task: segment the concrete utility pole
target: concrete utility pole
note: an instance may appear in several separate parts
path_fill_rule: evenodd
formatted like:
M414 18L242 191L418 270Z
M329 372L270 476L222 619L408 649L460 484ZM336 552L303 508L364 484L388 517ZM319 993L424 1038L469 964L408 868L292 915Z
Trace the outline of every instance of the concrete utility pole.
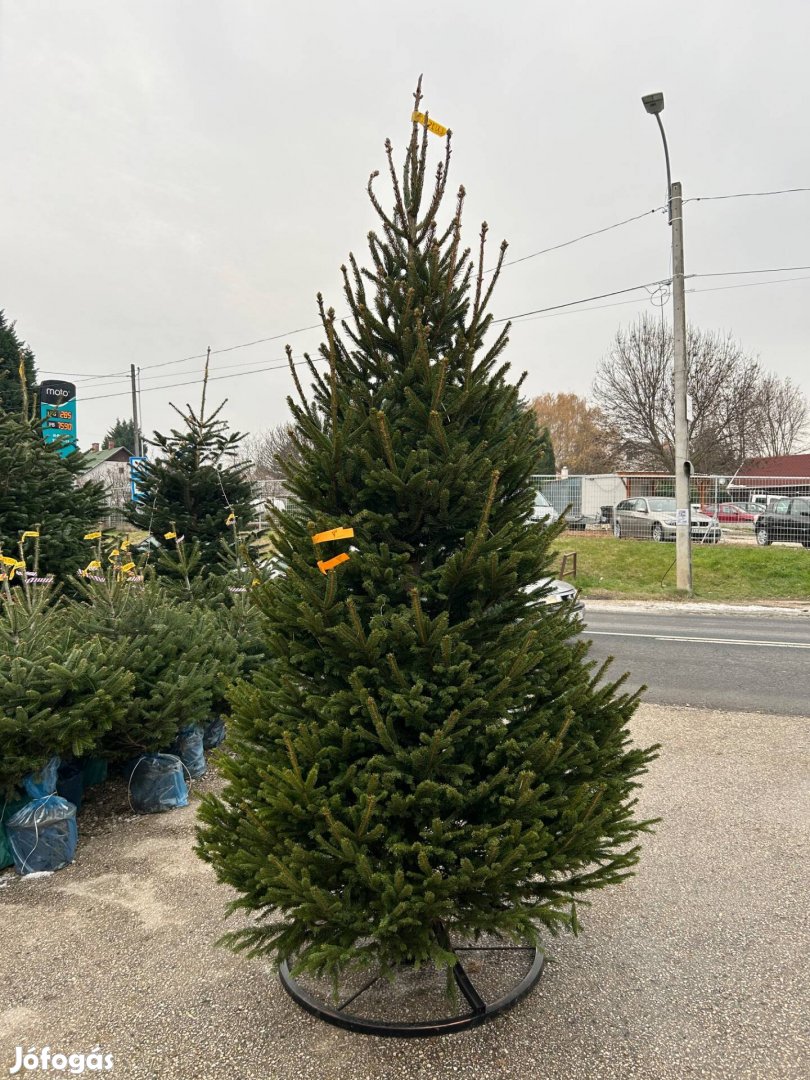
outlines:
M668 147L660 115L664 107L663 93L648 94L642 98L646 111L655 116L662 137L666 161L668 200L668 218L672 233L673 356L675 447L676 553L676 586L691 596L692 590L691 513L690 485L691 464L689 459L687 405L687 347L685 305L682 192L680 182L672 183Z
M674 383L675 463L675 493L677 510L686 509L686 522L676 526L676 557L677 587L691 595L693 586L692 576L690 470L688 443L687 392L687 346L685 305L682 194L681 184L677 181L671 185L672 260Z
M138 414L135 365L131 364L130 369L132 401L132 417L134 437L134 445L131 449L134 456L141 457L141 445Z

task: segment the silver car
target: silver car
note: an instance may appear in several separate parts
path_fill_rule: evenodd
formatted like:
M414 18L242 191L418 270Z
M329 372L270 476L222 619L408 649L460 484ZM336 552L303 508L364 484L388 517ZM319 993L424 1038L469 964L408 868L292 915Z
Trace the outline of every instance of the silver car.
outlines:
M657 542L674 541L676 537L676 499L663 497L650 497L624 500L616 505L614 516L614 534L616 538L633 537L653 540ZM694 543L719 543L722 534L718 523L710 516L693 510L691 516L691 535Z

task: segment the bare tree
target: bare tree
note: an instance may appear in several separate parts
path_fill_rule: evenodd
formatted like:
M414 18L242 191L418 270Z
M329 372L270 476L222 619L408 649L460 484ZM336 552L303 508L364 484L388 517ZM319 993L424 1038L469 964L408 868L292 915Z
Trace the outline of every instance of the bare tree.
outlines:
M782 454L795 449L807 419L807 401L790 382L763 371L758 360L748 355L731 335L689 327L687 331L688 392L691 398L690 456L697 472L723 472L735 470L747 456L766 456L778 445ZM617 430L623 467L674 470L673 342L671 328L663 321L645 312L628 329L619 329L609 351L598 366L592 394L610 426Z
M759 388L759 421L760 439L757 456L780 456L803 451L808 444L808 403L801 391L789 378L782 380L771 374L764 377Z
M275 427L248 435L242 443L242 458L251 464L251 479L258 481L273 481L281 483L284 477L282 462L295 456L297 452L292 437L290 425L282 424Z

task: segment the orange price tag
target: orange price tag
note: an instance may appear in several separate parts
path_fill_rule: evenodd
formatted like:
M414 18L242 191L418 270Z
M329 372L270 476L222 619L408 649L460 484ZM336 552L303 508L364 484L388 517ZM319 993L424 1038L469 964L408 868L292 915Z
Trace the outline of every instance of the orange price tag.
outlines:
M324 574L349 560L349 555L345 553L342 553L326 561L318 561L317 565L321 572Z
M334 540L354 538L354 528L339 527L316 534L312 537L313 544L318 544Z

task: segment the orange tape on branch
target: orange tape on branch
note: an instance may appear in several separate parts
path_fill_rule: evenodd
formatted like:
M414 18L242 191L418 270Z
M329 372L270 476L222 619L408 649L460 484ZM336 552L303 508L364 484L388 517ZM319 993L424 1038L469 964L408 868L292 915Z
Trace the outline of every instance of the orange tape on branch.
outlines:
M321 572L325 574L339 565L349 560L349 555L345 553L342 553L326 561L318 561L317 565Z
M339 527L334 529L328 530L314 535L312 538L313 544L320 544L328 541L353 538L354 536L354 528Z

